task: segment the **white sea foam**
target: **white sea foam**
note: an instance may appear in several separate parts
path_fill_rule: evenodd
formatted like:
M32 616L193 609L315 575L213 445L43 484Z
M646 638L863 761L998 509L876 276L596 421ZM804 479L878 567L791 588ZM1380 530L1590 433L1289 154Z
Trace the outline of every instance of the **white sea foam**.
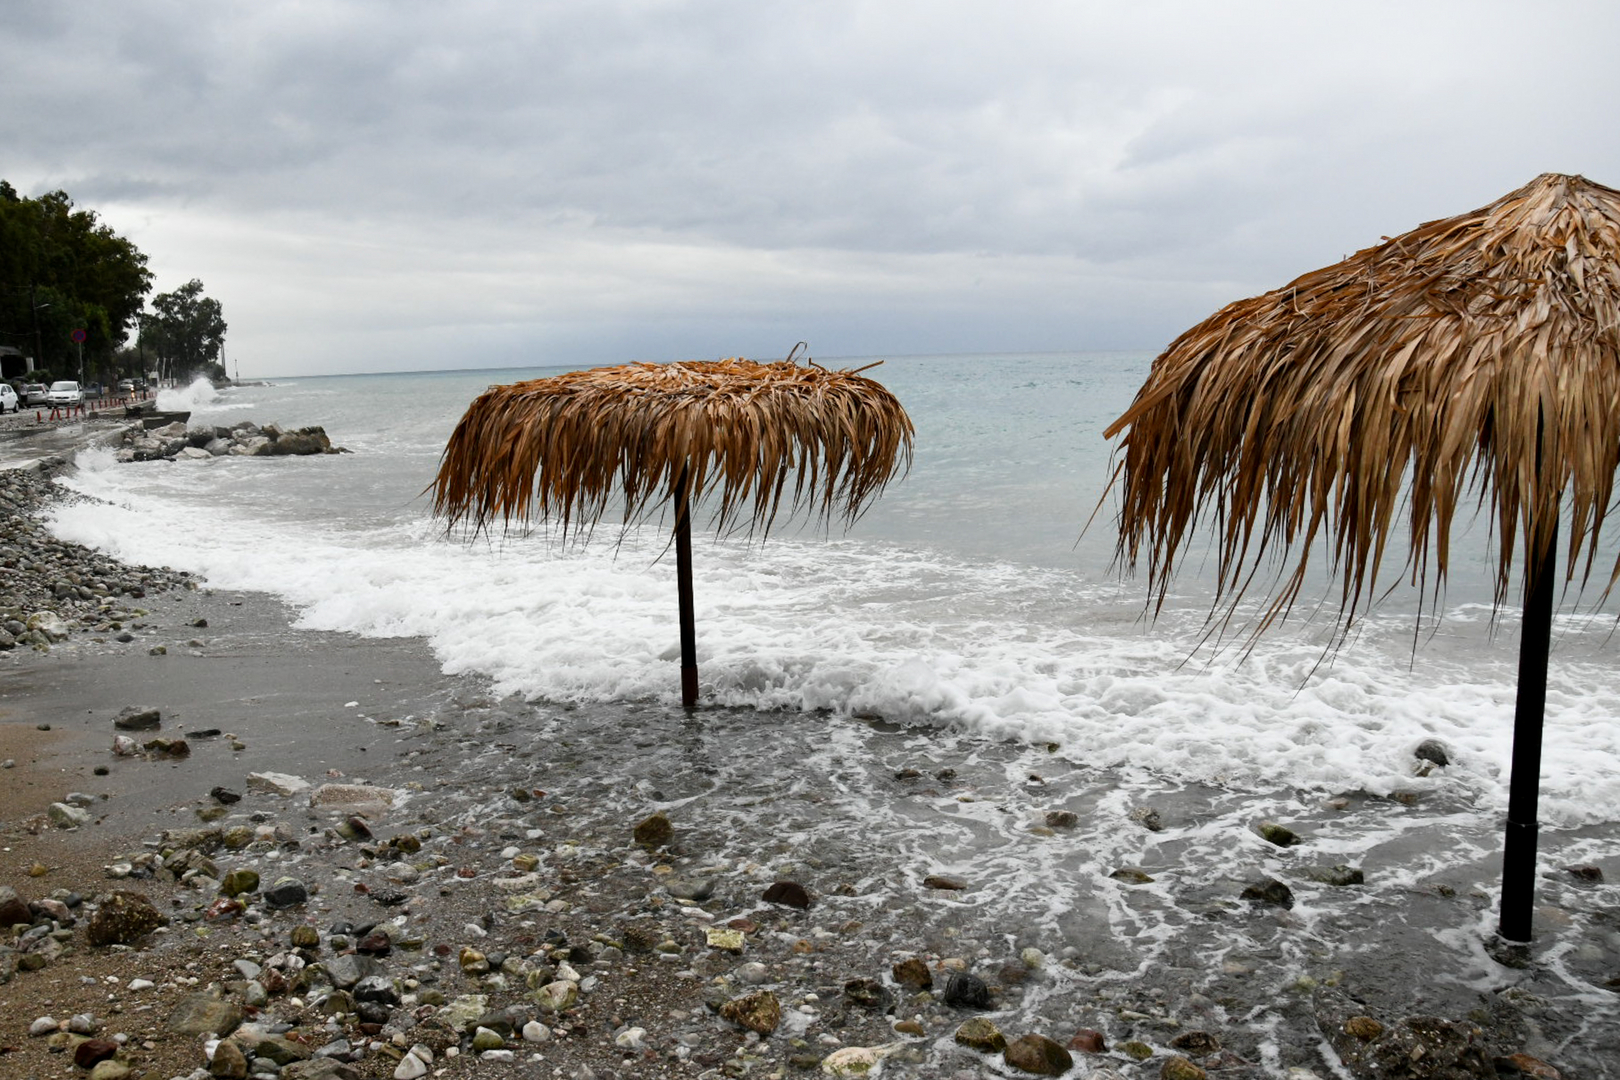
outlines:
M706 701L762 709L830 709L1058 746L1073 759L1241 788L1283 785L1329 791L1446 788L1493 808L1502 802L1510 750L1513 668L1512 643L1468 642L1464 660L1435 645L1412 658L1404 627L1371 628L1324 668L1321 642L1280 634L1263 641L1245 663L1232 656L1192 661L1200 623L1182 613L1146 625L1135 619L1137 601L1111 586L1090 586L1060 572L962 560L870 543L789 538L758 545L700 542L695 550L699 662ZM655 529L565 550L538 538L466 545L446 540L420 516L368 527L349 519L322 525L319 513L251 514L248 499L210 511L203 525L184 493L212 497L228 486L218 478L167 466L140 486L104 453L83 456L77 485L109 502L64 505L54 519L57 533L135 562L192 569L218 588L270 591L298 607L301 625L373 635L419 635L429 640L448 673L486 673L500 690L560 701L673 700L678 688L675 572ZM1620 814L1620 686L1609 665L1579 658L1554 664L1547 711L1543 819L1557 824L1599 820ZM1412 749L1427 737L1451 747L1455 764L1431 778L1414 777ZM221 460L243 485L275 478L261 462Z
M221 396L208 378L199 377L185 387L175 387L162 389L156 394L155 403L159 410L169 412L193 412L207 407L221 401Z

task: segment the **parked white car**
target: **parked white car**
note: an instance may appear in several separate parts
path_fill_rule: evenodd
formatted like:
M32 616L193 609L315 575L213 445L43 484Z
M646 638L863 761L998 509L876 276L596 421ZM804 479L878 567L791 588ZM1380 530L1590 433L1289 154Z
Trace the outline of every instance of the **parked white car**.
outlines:
M82 404L84 397L82 389L76 381L67 380L53 382L48 392L47 404L52 406L75 405Z
M9 412L15 413L21 408L20 401L13 386L8 383L0 383L0 415Z

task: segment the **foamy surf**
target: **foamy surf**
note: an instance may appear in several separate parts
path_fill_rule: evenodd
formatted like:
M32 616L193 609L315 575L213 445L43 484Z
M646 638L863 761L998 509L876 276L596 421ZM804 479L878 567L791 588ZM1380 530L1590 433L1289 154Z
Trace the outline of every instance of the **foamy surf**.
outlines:
M1513 668L1511 648L1467 661L1411 655L1405 621L1371 626L1326 665L1322 641L1281 634L1262 640L1249 655L1198 656L1202 619L1185 611L1142 623L1136 598L1056 572L897 551L883 544L784 539L757 545L725 540L696 546L699 665L705 702L760 710L833 711L1057 747L1070 760L1246 790L1282 785L1324 791L1450 790L1493 810L1502 803L1510 746ZM539 537L463 545L424 522L325 525L319 513L279 516L220 506L198 527L197 508L172 496L225 490L173 465L147 490L129 484L131 468L88 454L75 484L97 500L62 506L53 521L56 533L131 561L187 569L220 588L271 592L299 609L299 626L377 636L419 636L428 639L447 673L487 675L499 692L558 702L673 701L678 688L675 574L655 529L566 549ZM1609 721L1620 700L1608 665L1578 660L1555 665L1549 690L1543 818L1568 825L1611 818L1620 807L1620 728ZM1430 777L1416 777L1412 750L1431 737L1449 746L1454 764ZM264 469L247 460L217 464L261 480Z

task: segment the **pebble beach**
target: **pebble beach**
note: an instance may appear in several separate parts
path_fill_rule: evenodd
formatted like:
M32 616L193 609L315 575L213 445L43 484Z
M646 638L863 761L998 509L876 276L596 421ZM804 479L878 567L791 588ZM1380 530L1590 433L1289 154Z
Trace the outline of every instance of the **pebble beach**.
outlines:
M1279 794L1268 799L1170 784L1157 800L1125 799L1108 776L1031 747L918 735L882 718L673 708L647 702L584 709L496 695L478 678L444 676L421 641L291 629L293 614L268 596L229 592L165 568L126 566L50 536L39 514L64 492L50 481L64 442L108 436L85 425L0 476L0 569L7 587L0 623L0 901L12 930L0 953L0 1074L33 1077L732 1077L849 1076L1317 1077L1620 1076L1610 1019L1620 989L1612 833L1598 829L1551 853L1537 946L1430 941L1389 921L1392 909L1433 908L1432 925L1487 926L1490 900L1474 882L1409 874L1367 882L1355 843L1325 841L1337 831L1444 829L1444 800ZM1450 979L1434 969L1454 953L1479 966ZM774 748L743 736L764 722L782 726ZM824 811L833 791L840 807L870 803L872 817ZM1412 770L1444 769L1442 746Z

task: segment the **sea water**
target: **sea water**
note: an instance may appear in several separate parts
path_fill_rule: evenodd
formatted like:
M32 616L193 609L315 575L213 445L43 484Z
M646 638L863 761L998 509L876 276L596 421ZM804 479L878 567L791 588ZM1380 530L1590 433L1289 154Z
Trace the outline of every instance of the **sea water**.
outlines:
M1486 810L1504 804L1517 652L1517 611L1490 619L1484 554L1462 551L1438 620L1417 621L1418 594L1395 592L1333 653L1336 608L1304 613L1278 632L1221 653L1202 649L1210 597L1194 550L1164 612L1151 618L1145 581L1114 573L1111 507L1103 497L1112 460L1101 430L1124 409L1148 368L1144 353L892 358L873 371L905 404L917 428L915 462L850 531L778 526L769 538L700 538L694 549L699 662L705 701L761 709L834 710L1074 748L1090 762L1148 766L1191 781L1385 792L1411 782L1406 765L1416 744L1437 737L1454 750L1455 769ZM502 691L567 702L674 700L678 693L675 581L666 521L628 532L607 521L584 543L541 525L467 539L432 519L425 494L450 431L472 398L488 386L557 372L542 369L289 379L217 393L203 385L163 394L159 405L192 410L192 424L320 424L349 455L116 466L110 454L81 454L75 486L101 500L63 508L56 530L129 560L193 570L219 587L268 591L291 602L307 627L428 637L448 672L482 672ZM1549 681L1543 819L1565 826L1620 816L1620 668L1614 663L1613 618L1570 603L1561 624Z
M1328 581L1317 579L1294 619L1260 637L1210 647L1208 568L1194 550L1156 617L1142 580L1117 573L1107 482L1114 462L1102 429L1125 408L1148 370L1146 353L890 358L869 373L897 394L916 424L915 462L850 530L778 526L769 537L704 537L694 547L701 696L727 734L727 754L698 788L626 750L623 791L642 791L657 772L660 792L679 803L716 797L716 770L743 789L791 761L818 779L814 820L799 839L857 863L863 830L886 834L885 855L996 876L1006 886L981 915L1135 976L1202 951L1212 964L1233 948L1272 994L1327 953L1393 988L1435 981L1435 1004L1462 1011L1506 977L1479 944L1490 934L1510 757L1519 613L1490 610L1488 530L1463 533L1446 593L1426 598L1396 585L1342 642ZM294 378L217 392L203 385L164 393L160 406L190 409L193 424L321 425L349 455L117 465L108 451L81 453L72 484L94 499L60 507L54 529L126 560L192 570L217 588L268 591L292 604L303 627L427 638L447 675L469 674L554 711L551 726L610 729L632 714L640 731L692 737L669 708L679 694L675 580L667 520L566 538L544 524L468 538L431 519L426 491L454 422L485 386L558 373L553 369ZM1601 978L1620 974L1620 939L1580 915L1593 904L1547 867L1596 862L1620 878L1620 681L1611 611L1567 596L1557 619L1542 762L1543 898L1563 911L1556 964L1521 978L1570 1007L1567 1029L1541 1049L1609 1068L1603 1041L1582 1026L1620 1015ZM1290 878L1302 898L1287 945L1211 926L1209 909L1251 869L1287 875L1252 827L1260 817L1284 818L1313 835L1310 858L1366 865L1380 886L1354 901ZM909 760L949 766L958 783L924 813L888 787L887 772ZM1081 810L1083 842L1030 863L1029 831L1055 805ZM1173 867L1179 883L1128 892L1107 877L1119 866ZM1412 752L1429 738L1443 743L1451 764L1427 771ZM1151 804L1168 826L1153 834L1130 825ZM649 754L676 752L649 735Z

